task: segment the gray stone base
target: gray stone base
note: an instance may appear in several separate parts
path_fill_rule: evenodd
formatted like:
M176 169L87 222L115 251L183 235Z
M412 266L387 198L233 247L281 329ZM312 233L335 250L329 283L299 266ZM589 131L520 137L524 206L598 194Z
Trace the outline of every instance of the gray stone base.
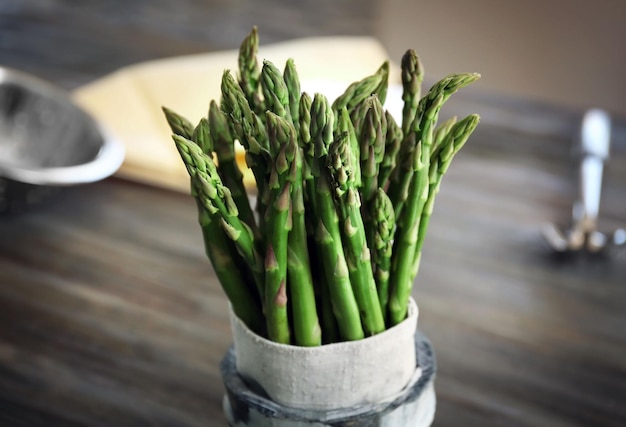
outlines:
M236 372L234 348L229 349L220 366L222 376L226 390L223 404L226 417L231 427L429 427L434 419L436 401L434 383L436 368L436 360L432 346L427 337L418 331L415 336L415 342L417 353L417 364L422 374L410 382L402 393L393 401L338 410L326 411L304 410L282 406L270 400L262 389L246 383Z

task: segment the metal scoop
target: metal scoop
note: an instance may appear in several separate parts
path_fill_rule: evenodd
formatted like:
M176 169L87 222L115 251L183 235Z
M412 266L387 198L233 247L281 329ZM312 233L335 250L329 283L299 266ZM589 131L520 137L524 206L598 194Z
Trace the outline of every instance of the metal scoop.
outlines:
M609 236L597 230L602 183L603 167L609 156L611 123L609 115L604 111L596 109L587 112L583 118L581 131L582 157L580 168L580 199L573 205L572 220L573 226L565 233L561 232L554 224L547 225L543 231L544 237L553 249L558 252L586 251L592 253L598 253L610 247L618 247L626 244L626 231L622 229L616 230Z

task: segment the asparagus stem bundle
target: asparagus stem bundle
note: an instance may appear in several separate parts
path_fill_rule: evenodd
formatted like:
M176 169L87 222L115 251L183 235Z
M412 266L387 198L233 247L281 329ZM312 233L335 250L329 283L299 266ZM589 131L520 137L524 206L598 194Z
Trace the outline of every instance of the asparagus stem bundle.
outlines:
M292 170L287 178L291 185L292 228L288 239L288 277L290 285L290 295L292 302L294 337L296 345L309 346L321 345L321 331L317 311L312 271L310 267L311 263L308 248L308 236L306 226L302 173L302 151L297 148L292 165Z
M386 321L389 295L389 282L394 232L395 234L395 217L392 203L382 188L378 188L374 202L373 209L375 213L373 227L374 229L372 243L372 263L378 296L382 313Z
M328 148L332 141L333 115L327 100L323 95L316 94L311 107L311 142L314 146L313 158L309 158L313 180L314 195L315 199L313 217L318 256L322 263L325 278L331 299L334 314L336 318L341 338L345 340L355 340L363 338L364 334L360 319L359 310L350 279L348 267L343 249L339 224L339 217L335 207L329 172L326 166L328 155Z
M363 325L365 332L372 335L383 331L385 327L374 279L371 263L370 251L367 245L364 225L360 210L361 204L359 194L354 184L353 172L354 154L350 146L348 136L343 134L331 145L329 165L334 179L336 200L343 229L343 241L346 252L350 280L359 308Z
M251 227L259 239L260 236L243 181L243 175L236 161L235 144L235 140L232 136L228 122L228 118L225 113L220 110L216 102L212 101L209 108L209 118L208 122L203 118L200 123L208 123L208 125L203 127L206 138L212 140L212 145L217 157L220 175L224 183L230 190L235 203L239 210L241 219ZM210 151L203 149L205 153L210 154ZM210 131L210 139L208 133Z
M421 86L424 75L424 71L423 66L417 54L414 50L408 50L402 58L401 65L402 72L401 74L403 91L402 94L403 103L402 129L403 135L408 135L415 116L420 98Z
M447 172L453 158L460 150L469 138L477 126L480 119L478 115L473 114L456 123L456 118L452 118L444 123L441 128L437 129L431 157L431 162L429 170L429 183L428 198L421 214L421 218L419 224L418 239L416 245L412 273L413 278L417 275L421 257L421 251L430 219L433 212L435 198L439 191L444 174Z
M442 179L454 157L472 134L479 121L475 114L458 121L454 117L438 125L439 110L454 92L480 78L478 74L453 74L441 79L421 98L424 69L416 53L410 49L401 60L402 99L404 103L400 122L384 109L390 78L390 65L386 61L372 75L352 84L331 104L322 94L303 94L293 59L287 60L282 73L271 61L257 59L259 38L256 26L240 45L237 80L226 70L221 81L221 100L210 102L207 114L194 126L190 121L164 106L163 110L177 148L189 174L207 254L236 315L257 333L282 344L313 346L345 340L358 340L381 332L405 319L414 278L418 273L425 236ZM244 148L246 162L256 181L257 202L253 211L236 154L238 143Z
M286 178L292 169L292 165L298 149L295 140L295 131L289 122L268 111L267 116L268 130L272 144L276 147L277 152L269 180L270 198L265 221L267 228L267 247L265 261L265 313L267 318L268 336L271 340L286 344L290 343L290 331L287 312L287 277L288 235L291 227L289 215L291 207L291 182Z
M251 108L258 114L262 113L264 109L264 105L259 90L260 71L257 59L259 40L257 28L255 26L247 37L243 41L240 47L238 59L239 71L239 84L243 92L250 103Z

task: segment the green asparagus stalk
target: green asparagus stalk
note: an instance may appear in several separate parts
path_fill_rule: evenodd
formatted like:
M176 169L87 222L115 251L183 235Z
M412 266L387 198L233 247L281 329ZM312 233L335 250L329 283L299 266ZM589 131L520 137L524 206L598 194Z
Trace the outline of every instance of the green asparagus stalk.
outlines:
M411 125L414 120L421 94L421 86L424 75L424 68L417 54L414 50L408 50L401 59L401 74L403 90L402 98L404 103L403 108L402 127L403 135L408 135L411 129Z
M220 224L219 216L216 211L207 209L198 199L196 187L193 183L196 175L195 162L187 149L197 150L211 156L213 149L213 143L210 134L208 121L203 117L194 130L188 120L169 109L163 108L168 122L177 139L185 140L184 146L179 151L189 173L192 182L191 189L191 195L197 201L198 217L202 232L206 255L210 260L220 283L230 302L236 315L252 330L260 334L264 334L265 326L257 291L249 288L246 273L249 273L245 264L235 249L234 243L226 235Z
M294 61L291 58L287 60L283 74L284 81L287 88L289 100L289 109L292 121L297 133L299 129L300 124L299 119L299 108L301 93L301 89L299 77L295 67Z
M384 80L384 73L378 72L350 85L343 94L338 97L332 105L332 109L335 115L338 115L341 110L345 107L350 112L360 103L380 89L381 84Z
M314 146L310 144L311 138L311 112L312 98L305 92L303 92L300 97L298 109L298 119L299 123L298 130L299 139L298 139L300 147L304 150L309 149L314 150ZM306 155L304 165L308 164L307 163ZM314 156L312 151L310 157ZM306 179L306 174L303 175Z
M457 116L453 116L440 125L436 128L433 140L433 145L432 149L431 156L435 154L440 146L445 137L447 136L450 130L455 124L457 120Z
M255 156L250 160L255 160L253 163L263 164L268 162L269 158L269 145L266 131L260 118L251 109L245 95L232 76L229 71L225 71L222 78L221 90L222 96L222 109L231 118L231 131L249 153L250 152Z
M268 110L266 120L271 145L276 147L277 153L272 168L268 187L270 191L270 201L265 221L266 225L267 246L265 266L266 271L265 280L265 310L269 338L275 342L289 344L291 339L289 326L287 300L287 278L288 238L291 227L290 213L291 207L291 190L292 182L288 178L298 150L293 127L288 121L273 113Z
M427 199L428 183L428 148L420 141L412 154L412 160L414 175L410 183L408 201L405 208L402 212L402 217L398 221L392 253L391 271L389 289L389 319L391 326L399 323L405 319L412 285L411 273L413 268L413 264L419 226L420 213Z
M211 214L218 214L221 225L226 234L234 243L239 253L250 267L259 295L264 295L264 287L265 277L262 258L257 247L258 244L250 227L239 219L239 213L236 205L233 200L229 189L222 183L212 158L201 151L200 147L191 141L178 135L174 135L173 139L191 177L192 177L197 199Z
M313 279L308 248L307 233L305 221L305 210L303 194L302 165L301 149L296 146L294 159L287 179L291 184L292 228L288 238L288 277L292 311L294 337L296 345L307 346L316 346L321 344L321 331L317 312Z
M372 243L372 262L378 295L382 313L386 317L389 294L389 283L391 259L393 244L393 240L395 229L395 218L392 203L384 191L380 188L378 188L373 204L374 220L374 235Z
M383 158L379 168L378 179L378 186L383 189L387 189L391 174L396 165L397 160L397 156L403 137L402 131L391 114L386 110L385 115L387 123L387 132L385 138L385 146Z
M190 139L196 143L202 150L206 154L211 155L214 150L214 143L211 137L210 133L209 124L206 118L203 117L195 128Z
M315 147L311 139L311 110L312 98L306 93L302 93L299 104L299 142L303 159L302 166L302 171L304 190L304 201L309 208L305 210L305 222L308 240L310 268L314 281L319 310L319 318L322 328L322 337L323 343L335 342L340 339L337 321L334 315L328 283L322 279L324 267L321 261L321 257L317 254L315 242L315 228L317 224L316 191L310 164L315 164ZM294 218L294 228L296 228L295 222Z
M413 278L412 273L421 215L428 198L430 157L436 119L438 113L444 100L444 96L440 93L428 106L428 108L419 119L423 124L421 138L412 153L411 163L413 172L405 207L398 219L393 249L391 270L389 308L389 318L392 325L399 323L405 319L408 307L408 301L412 287Z
M183 150L181 154L191 178L191 195L197 201L198 217L202 232L206 255L210 260L220 283L223 289L232 305L233 310L242 321L255 332L264 335L265 326L259 303L259 297L255 290L248 287L248 281L246 275L248 269L241 257L236 251L234 244L226 235L220 224L219 217L216 212L211 212L198 201L196 187L193 183L195 175L194 163L188 152ZM193 140L201 151L209 155L213 152L207 119L202 118L199 124L192 133Z
M276 66L269 61L265 59L261 73L261 87L265 100L265 106L267 110L271 111L277 115L291 121L290 106L290 96L289 91L281 73ZM269 151L274 155L274 151Z
M370 251L367 245L364 225L360 211L361 202L359 193L354 184L354 174L353 165L356 160L347 135L343 134L330 145L328 166L331 172L340 220L343 226L342 233L351 284L358 304L362 322L366 333L372 335L382 332L385 328L384 320L378 298L377 291L372 269Z
M411 274L413 278L417 275L421 258L422 249L427 230L432 213L436 196L439 192L442 179L449 167L453 158L460 150L464 145L479 123L480 119L479 115L473 114L450 126L448 132L445 132L445 136L431 154L431 163L429 171L429 185L428 198L421 214L418 235ZM450 120L445 123L445 127L439 129L444 129L454 121Z
M315 191L314 217L317 221L315 228L315 237L318 249L317 253L324 268L324 274L331 297L334 312L340 332L341 338L345 340L358 340L363 338L364 334L359 314L359 309L351 286L348 268L343 250L338 216L334 204L329 174L326 167L319 167L320 164L325 164L328 156L328 147L332 141L333 115L327 100L323 95L316 94L311 107L311 143L315 145L314 159L309 159L313 176L313 187ZM312 150L304 150L305 154L310 156Z
M368 97L355 106L355 108L349 113L349 117L355 132L357 141L359 141L360 141L362 136L361 133L363 129L363 125L365 118L367 112L371 106L368 101L369 97ZM356 146L359 147L358 142L357 142ZM342 132L337 131L338 134Z
M258 114L262 113L264 109L263 101L262 101L259 88L260 72L257 57L259 42L257 27L255 25L249 34L243 41L240 47L238 59L239 72L238 79L240 87L248 100L253 111Z
M381 76L381 81L376 89L372 94L376 94L381 104L384 105L386 99L389 82L389 78L390 66L389 61L385 61L379 68L376 73Z
M246 163L252 171L255 178L258 193L256 209L258 214L259 228L263 228L264 217L269 197L269 191L266 185L271 167L271 160L269 144L266 132L261 121L250 108L247 100L241 89L227 70L223 75L221 88L222 94L222 103L224 112L230 116L231 131L244 147L246 151Z
M356 131L347 108L343 108L339 113L338 120L334 134L334 138L338 138L341 134L347 134L350 142L350 146L356 159L354 163L354 175L355 181L354 185L358 188L360 188L362 184L362 174L360 161L361 153L361 149ZM366 105L366 101L363 101L362 105ZM364 116L367 111L363 111Z
M475 81L481 76L476 73L466 73L462 74L452 74L437 82L419 102L415 117L412 122L412 127L408 135L404 136L398 156L400 161L392 173L391 182L388 189L388 194L394 206L394 211L397 219L401 217L401 212L408 197L409 187L414 171L412 159L412 153L415 149L416 144L420 143L424 137L424 131L425 127L431 128L436 123L441 106L459 89ZM438 104L437 108L433 109L434 103Z
M361 141L363 137L362 132L366 114L371 107L371 102L370 98L375 94L381 105L384 104L387 92L389 71L389 63L385 62L379 69L376 74L380 76L381 80L379 86L374 90L372 94L356 104L350 111L350 117L358 140Z
M170 109L166 107L161 107L164 113L167 121L173 133L181 136L188 139L192 138L194 130L194 126L189 120Z
M379 168L384 156L385 142L385 138L387 131L387 122L382 105L375 94L366 100L369 107L366 112L361 133L360 144L360 161L361 179L362 183L361 188L361 192L364 203L369 203L374 197L379 186L378 182Z
M208 125L210 132L213 147L217 157L218 163L218 169L223 182L230 190L233 198L238 208L242 220L251 227L257 238L261 239L243 181L243 175L237 164L234 141L229 126L227 116L220 109L215 101L211 101L209 109L209 118Z
M311 171L312 166L315 162L314 145L311 140L310 125L311 127L311 108L312 100L307 93L302 93L299 103L299 134L298 143L300 147L302 156L302 175L304 190L303 196L306 204L312 206L305 213L307 232L310 240L314 234L314 222L313 213L315 209L314 205L316 197L313 182L313 175Z
M262 305L255 288L249 287L238 261L240 257L234 247L234 243L228 238L220 224L219 215L210 213L202 204L198 202L198 214L206 253L211 262L222 288L230 301L234 312L251 330L260 335L265 335L265 321L261 309Z

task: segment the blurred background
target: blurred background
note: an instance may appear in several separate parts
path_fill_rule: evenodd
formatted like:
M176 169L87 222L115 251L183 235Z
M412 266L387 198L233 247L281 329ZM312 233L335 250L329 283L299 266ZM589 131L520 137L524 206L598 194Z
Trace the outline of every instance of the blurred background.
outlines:
M613 116L613 150L603 186L600 229L609 232L626 224L626 3L622 0L528 0L521 2L487 0L0 0L0 64L39 76L69 90L77 90L125 66L150 60L236 49L254 24L258 26L262 45L314 36L364 36L376 41L397 64L407 48L416 49L425 64L427 85L451 72L478 71L484 77L446 103L445 114L479 112L483 122L448 172L431 221L415 295L419 295L420 327L433 341L439 363L437 426L586 427L623 427L626 423L626 286L626 257L587 258L583 253L564 260L554 255L541 236L541 226L550 221L565 229L571 220L572 203L578 196L578 157L574 156L582 115L588 108L604 108ZM192 199L186 194L117 178L70 189L42 208L0 219L0 426L204 426L223 420L218 362L230 344L226 299L206 262ZM163 156L183 168L167 131L165 149L151 145L138 155L170 181L155 159ZM131 104L129 91L107 93L116 112ZM121 113L123 125L145 138L136 119ZM165 126L158 103L150 102L159 114L145 121ZM175 93L197 89L182 78ZM368 52L353 52L356 59Z
M422 58L430 75L440 76L451 71L480 71L483 77L473 89L534 100L576 109L594 107L603 108L621 116L626 116L626 51L623 44L626 37L626 4L619 0L580 1L556 0L529 0L522 2L504 2L496 0L417 0L391 0L384 3L375 19L375 32L387 48L392 58L400 56L404 45L415 47Z
M1 0L0 5L0 62L4 65L22 69L52 80L67 88L74 88L125 65L149 59L235 48L253 24L259 25L262 44L300 37L331 35L369 35L380 40L393 60L398 61L406 48L414 48L426 63L427 80L432 81L452 71L480 71L484 78L471 89L483 93L525 98L574 109L602 107L620 116L626 116L626 53L622 44L626 38L626 7L621 0L603 0L579 2L564 0L505 2L494 0L388 0L302 1L274 0L253 1L235 0L107 0Z

